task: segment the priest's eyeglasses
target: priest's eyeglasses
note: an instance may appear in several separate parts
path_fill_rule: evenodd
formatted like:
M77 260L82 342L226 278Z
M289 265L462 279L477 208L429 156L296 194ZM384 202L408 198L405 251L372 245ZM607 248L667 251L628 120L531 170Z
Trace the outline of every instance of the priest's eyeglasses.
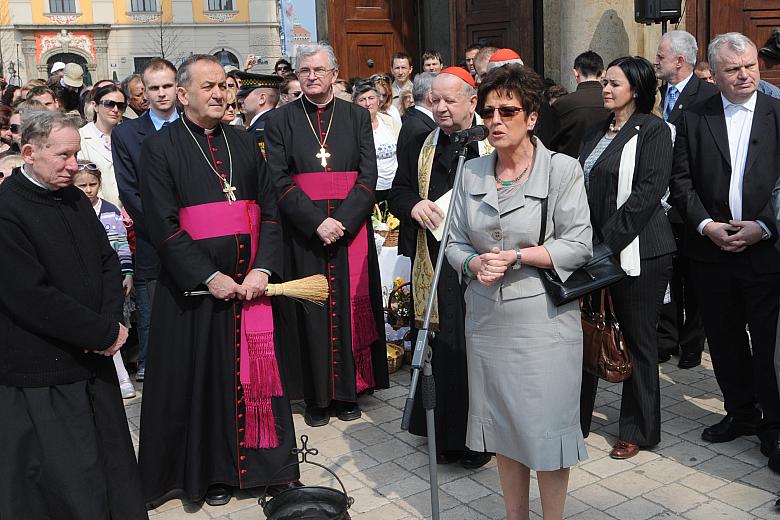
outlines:
M524 110L522 107L512 106L502 106L500 107L485 107L478 111L479 115L485 120L492 120L495 114L496 109L502 118L512 118L520 112Z
M320 67L321 68L310 69L306 68L297 70L296 74L298 78L306 79L309 78L312 73L318 78L323 78L336 69L328 69L324 68Z

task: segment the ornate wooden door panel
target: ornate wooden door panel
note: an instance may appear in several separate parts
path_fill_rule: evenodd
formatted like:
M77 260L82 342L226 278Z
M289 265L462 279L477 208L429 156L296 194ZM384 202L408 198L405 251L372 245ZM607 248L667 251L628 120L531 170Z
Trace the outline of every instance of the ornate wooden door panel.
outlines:
M451 63L459 63L463 62L463 49L473 43L512 48L520 54L524 62L531 67L535 66L535 46L534 0L450 0L450 11L453 15L451 26L451 41L455 43L451 51Z
M417 14L413 8L414 0L329 0L328 18L330 39L340 63L340 77L345 78L358 76L366 77L376 73L385 73L391 70L392 55L396 52L408 52L416 61L418 52L416 42Z

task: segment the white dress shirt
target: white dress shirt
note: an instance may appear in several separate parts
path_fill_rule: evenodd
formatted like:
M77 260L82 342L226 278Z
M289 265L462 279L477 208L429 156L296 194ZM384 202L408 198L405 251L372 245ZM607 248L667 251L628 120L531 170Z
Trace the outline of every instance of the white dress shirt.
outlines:
M721 95L723 105L728 138L731 172L729 188L729 206L733 220L742 220L742 189L750 137L757 97L755 92L748 100L741 104L733 103ZM703 228L713 219L705 219L698 226L699 233L703 234ZM767 228L763 222L757 221L766 232Z

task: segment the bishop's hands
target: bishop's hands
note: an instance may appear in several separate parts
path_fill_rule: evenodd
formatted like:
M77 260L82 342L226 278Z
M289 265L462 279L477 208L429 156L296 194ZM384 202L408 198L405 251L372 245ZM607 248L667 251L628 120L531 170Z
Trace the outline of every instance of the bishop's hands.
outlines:
M249 301L264 295L268 284L269 278L267 273L256 269L253 269L245 278L241 286L244 291L244 300Z
M325 246L331 245L344 236L346 228L341 222L331 217L327 217L318 227L316 231L317 235L322 241Z
M431 231L435 230L441 223L445 217L445 215L441 208L432 201L425 199L417 203L411 210L411 217L416 221L417 221L421 228L427 229Z
M517 261L517 252L514 250L501 250L497 247L493 247L491 251L483 254L470 260L468 268L474 273L476 273L476 279L484 285L490 286L503 277L508 268Z
M207 283L207 288L213 297L224 300L230 300L235 298L244 299L246 291L245 288L237 283L229 276L219 272ZM249 278L251 273L246 277Z
M749 246L761 241L763 234L763 228L755 221L742 221L732 220L727 223L717 222L710 222L706 224L703 230L703 234L712 240L722 250L728 252L742 252Z

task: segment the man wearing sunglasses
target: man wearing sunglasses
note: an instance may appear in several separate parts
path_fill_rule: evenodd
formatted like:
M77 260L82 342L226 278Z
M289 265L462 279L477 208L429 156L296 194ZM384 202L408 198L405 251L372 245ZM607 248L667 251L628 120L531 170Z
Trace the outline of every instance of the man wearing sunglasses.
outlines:
M237 76L241 78L242 87L236 97L243 98L242 113L248 132L254 135L261 150L265 155L265 126L267 118L272 114L280 99L279 87L283 80L282 76L274 75L259 74L244 72L239 72Z
M388 198L391 212L400 219L399 254L412 258L412 284L415 321L418 327L422 322L430 284L430 276L439 251L439 243L430 232L443 225L444 212L435 201L452 189L459 147L450 141L450 134L469 128L480 121L475 115L477 93L474 79L464 68L449 67L442 70L432 81L429 98L432 114L437 126L433 131L424 131L399 141L397 172ZM437 460L441 463L459 462L465 468L478 468L490 461L490 454L474 452L465 447L468 415L468 394L465 333L465 305L458 273L445 261L437 290L438 299L432 321L438 332L432 341L434 377L437 383L436 426ZM417 398L409 431L416 435L427 435L425 412ZM489 150L481 143L472 142L467 146L467 159L475 158ZM428 278L428 283L415 283Z
M159 268L159 259L151 242L141 201L140 190L140 175L141 147L146 138L177 119L175 84L176 68L169 62L158 57L149 61L142 71L141 76L144 88L144 94L149 104L149 110L136 119L128 119L112 131L112 154L119 195L125 209L133 220L136 234L135 281L138 324L139 346L137 381L142 382L145 377L145 363L147 354L151 309Z

